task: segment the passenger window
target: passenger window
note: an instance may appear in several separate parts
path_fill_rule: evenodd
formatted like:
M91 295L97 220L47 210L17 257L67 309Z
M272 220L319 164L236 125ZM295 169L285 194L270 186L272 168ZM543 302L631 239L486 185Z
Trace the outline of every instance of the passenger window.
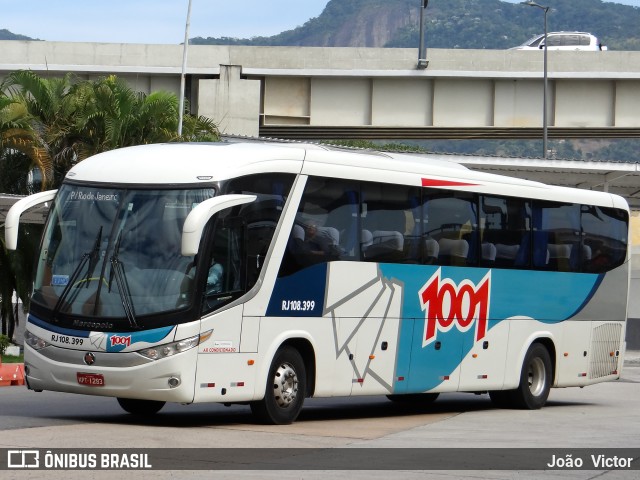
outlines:
M392 185L377 183L366 183L362 185L361 232L361 258L366 261L404 263L419 263L421 257L419 200L420 192L418 188L399 185Z
M423 222L424 226L423 239L426 249L430 246L437 249L437 256L432 263L440 265L459 265L463 266L476 265L480 246L478 231L478 216L477 201L475 195L463 192L441 192L433 193L429 192L424 194L423 203Z
M481 252L480 261L483 266L494 266L500 268L527 268L530 264L530 255L531 243L530 239L531 223L531 206L529 201L517 198L481 196Z
M563 36L557 35L552 35L547 37L547 45L548 47L557 46L561 46L563 42L562 37Z
M580 205L550 202L534 201L533 220L533 237L534 241L533 248L533 264L535 268L559 271L580 271Z
M288 242L281 266L279 276L285 276L296 272L306 267L335 260L359 260L360 250L359 182L339 180L331 178L309 177Z
M567 46L579 46L580 44L580 39L581 37L577 35L566 35L564 44Z
M627 228L628 222L628 216L626 211L609 208L590 206L582 206L582 213L581 217L583 233L583 243L581 248L583 272L602 273L622 264L626 256L628 232Z

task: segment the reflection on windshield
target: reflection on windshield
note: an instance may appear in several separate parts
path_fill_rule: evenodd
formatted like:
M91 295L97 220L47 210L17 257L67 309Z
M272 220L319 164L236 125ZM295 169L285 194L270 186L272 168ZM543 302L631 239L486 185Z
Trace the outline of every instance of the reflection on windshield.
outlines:
M33 301L39 305L63 314L87 317L127 318L130 325L135 326L137 316L167 312L189 307L193 301L192 288L195 270L193 257L183 257L180 252L182 227L186 217L195 205L214 195L213 189L175 190L126 190L64 185L60 190L46 230L37 270Z

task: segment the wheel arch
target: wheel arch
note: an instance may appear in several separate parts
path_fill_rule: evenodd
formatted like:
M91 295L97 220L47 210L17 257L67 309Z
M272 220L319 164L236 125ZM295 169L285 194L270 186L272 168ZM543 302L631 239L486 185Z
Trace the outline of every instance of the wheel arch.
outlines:
M304 396L309 397L313 396L315 390L316 368L316 359L314 347L308 339L299 337L292 337L294 338L289 338L280 345L276 351L285 346L290 346L294 348L299 352L303 359L305 367L307 384L307 390Z
M526 338L518 345L514 355L509 355L510 360L505 375L504 390L511 389L517 387L524 362L527 353L535 343L539 343L545 347L550 354L552 372L551 373L551 384L552 388L556 384L557 364L557 354L556 345L559 343L551 331L538 331L533 333Z
M532 341L527 349L527 352L534 344L538 343L545 347L549 354L551 362L551 370L552 368L551 376L552 380L551 384L552 388L557 382L556 376L557 368L556 361L557 363L557 355L555 343L549 335L544 337L539 337Z
M300 354L304 362L307 380L307 390L304 395L307 397L312 397L315 391L317 366L316 365L316 349L312 338L310 338L307 332L291 331L284 333L273 341L269 347L260 370L259 380L256 385L263 385L267 378L270 366L278 351L285 346L289 346L296 349ZM254 399L258 399L264 397L264 391L260 391L256 390L256 395Z

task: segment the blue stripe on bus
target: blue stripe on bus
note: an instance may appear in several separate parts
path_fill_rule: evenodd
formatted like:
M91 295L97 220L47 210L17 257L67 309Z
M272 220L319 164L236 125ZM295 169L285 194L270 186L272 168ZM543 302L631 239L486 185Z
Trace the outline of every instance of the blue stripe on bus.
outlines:
M423 346L425 327L425 312L421 307L418 293L435 272L441 267L441 279L451 279L457 286L465 279L477 285L488 273L490 269L424 266L424 273L417 276L413 266L385 264L380 266L383 276L404 283L403 309L395 377L404 377L407 381L394 383L394 393L410 393L427 391L440 385L446 377L452 374L475 344L473 328L463 332L456 328L438 333L437 342ZM487 326L487 332L505 319L518 316L531 318L544 323L559 323L576 315L593 295L602 281L603 275L556 272L505 270L493 269L491 273L490 304Z
M322 316L326 289L327 263L321 263L304 269L289 276L277 279L266 313L267 316L282 316L289 317L293 316L316 317Z
M110 333L102 332L96 332L58 327L43 321L30 313L28 317L28 322L46 330L63 335L72 336L82 338L88 338L93 334L99 333L106 336L106 344L103 349L108 352L118 352L133 344L141 342L152 344L162 341L174 330L175 326L169 326L149 330L134 332L114 332Z
M448 283L450 291L457 289L464 283L471 284L474 291L486 280L490 279L488 312L485 328L487 332L506 319L514 317L532 318L539 322L552 324L562 322L578 314L592 298L605 275L563 272L533 271L398 264L379 264L379 270L386 279L402 286L403 297L395 378L405 378L402 382L395 381L393 388L395 393L423 392L436 387L459 366L461 361L473 347L478 333L474 324L465 331L454 327L444 331L437 331L432 343L424 343L426 314L421 305L420 291L437 275L441 286ZM267 311L267 316L321 316L327 288L327 281L345 281L345 279L327 279L327 264L319 264L277 280ZM313 310L305 310L290 300L313 300L314 306ZM351 315L364 314L370 305L356 306ZM438 312L445 317L451 312L447 307L438 306ZM469 311L467 306L463 316Z
M515 316L526 316L542 322L555 323L571 318L581 310L595 292L602 279L602 275L579 273L491 269L491 297L490 302L489 318L493 320L501 320ZM449 279L458 284L467 279L477 285L486 275L490 269L453 267L421 266L394 264L383 264L379 266L383 275L389 279L394 279L404 284L403 318L424 318L425 314L420 305L418 293L428 279L441 267L443 279Z
M31 323L39 327L44 329L55 333L83 338L88 338L91 332L65 328L55 326L40 319L36 317L32 314L29 314L27 319L28 323Z

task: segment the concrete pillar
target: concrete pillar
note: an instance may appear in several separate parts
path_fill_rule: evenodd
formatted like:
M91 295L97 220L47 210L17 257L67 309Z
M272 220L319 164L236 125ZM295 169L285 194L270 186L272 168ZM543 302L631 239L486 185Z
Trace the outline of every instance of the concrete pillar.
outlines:
M241 66L235 65L220 65L220 78L210 80L204 79L199 81L198 114L211 118L218 126L221 133L232 135L259 136L260 104L260 80L241 80Z

